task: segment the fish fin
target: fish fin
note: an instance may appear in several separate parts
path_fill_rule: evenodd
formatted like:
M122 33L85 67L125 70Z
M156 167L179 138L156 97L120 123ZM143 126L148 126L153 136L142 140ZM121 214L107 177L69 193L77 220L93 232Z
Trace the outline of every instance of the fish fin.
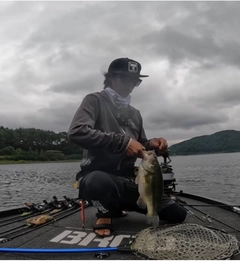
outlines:
M134 175L137 176L138 175L139 167L138 166L134 166Z
M146 217L147 223L148 224L154 226L158 226L159 224L159 219L158 215L154 216L148 215L148 213Z
M135 184L138 184L139 182L139 175L137 175L135 179Z
M137 205L141 208L143 209L147 207L146 203L145 203L141 197L139 197L137 201Z

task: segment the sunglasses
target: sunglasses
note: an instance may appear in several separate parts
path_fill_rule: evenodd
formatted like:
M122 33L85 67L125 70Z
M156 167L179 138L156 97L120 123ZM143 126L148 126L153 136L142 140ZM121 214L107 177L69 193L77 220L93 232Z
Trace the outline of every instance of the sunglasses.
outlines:
M138 78L133 77L126 75L120 75L119 77L123 83L124 84L126 84L130 82L135 86L139 86L141 84L142 80Z

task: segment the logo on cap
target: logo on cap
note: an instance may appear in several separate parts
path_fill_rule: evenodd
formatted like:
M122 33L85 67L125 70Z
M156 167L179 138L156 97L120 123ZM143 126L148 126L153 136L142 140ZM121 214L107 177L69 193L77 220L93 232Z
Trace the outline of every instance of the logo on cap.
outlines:
M129 61L128 64L128 71L132 73L138 73L138 64L135 62Z

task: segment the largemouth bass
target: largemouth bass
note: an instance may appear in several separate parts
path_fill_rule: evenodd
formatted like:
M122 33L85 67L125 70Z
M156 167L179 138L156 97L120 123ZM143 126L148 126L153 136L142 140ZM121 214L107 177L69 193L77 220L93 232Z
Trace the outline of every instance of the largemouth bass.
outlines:
M145 157L141 162L138 171L135 182L138 186L139 196L137 203L141 208L147 208L149 216L157 216L157 208L160 201L163 195L164 189L162 172L155 151L144 151Z

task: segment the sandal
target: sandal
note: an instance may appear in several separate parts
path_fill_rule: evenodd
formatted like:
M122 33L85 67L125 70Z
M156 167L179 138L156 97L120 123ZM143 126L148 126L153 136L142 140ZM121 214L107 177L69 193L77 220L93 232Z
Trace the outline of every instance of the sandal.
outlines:
M113 225L112 224L112 220L113 214L111 212L105 213L98 212L96 215L96 216L98 219L101 218L109 218L111 219L111 223L109 224L104 224L106 223L100 224L96 224L93 226L93 230L96 235L103 238L106 237L108 237L112 235L114 231ZM111 232L107 235L101 235L95 231L97 230L101 230L103 229L107 229Z

